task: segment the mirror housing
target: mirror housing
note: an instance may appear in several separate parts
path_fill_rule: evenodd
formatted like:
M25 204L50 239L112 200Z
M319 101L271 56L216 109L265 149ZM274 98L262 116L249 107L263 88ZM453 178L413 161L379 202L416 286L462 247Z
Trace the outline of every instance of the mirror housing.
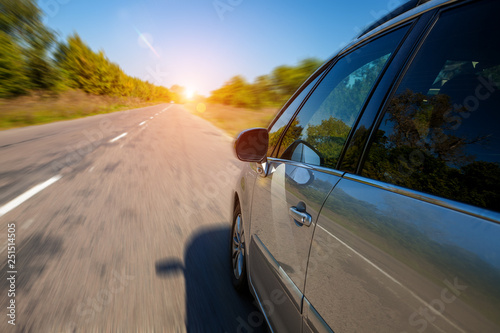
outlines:
M267 155L268 145L269 141L269 137L267 129L263 128L253 128L241 132L238 136L235 142L235 152L238 159L245 162L261 162L265 160Z

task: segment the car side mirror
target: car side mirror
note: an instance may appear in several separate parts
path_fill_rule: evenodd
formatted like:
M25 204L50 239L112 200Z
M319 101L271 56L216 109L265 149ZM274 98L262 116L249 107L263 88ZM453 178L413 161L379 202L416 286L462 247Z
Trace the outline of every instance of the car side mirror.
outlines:
M267 154L269 139L268 131L264 128L253 128L241 132L238 136L235 142L235 150L237 158L242 161L247 162L261 162L265 160Z

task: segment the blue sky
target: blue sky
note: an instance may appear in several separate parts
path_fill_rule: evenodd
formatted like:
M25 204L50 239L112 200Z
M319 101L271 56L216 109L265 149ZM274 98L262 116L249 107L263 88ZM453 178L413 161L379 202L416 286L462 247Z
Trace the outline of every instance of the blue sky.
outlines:
M315 57L325 60L355 35L357 31L405 1L403 0L288 0L144 0L140 1L124 0L38 0L39 5L46 14L46 24L57 32L61 39L76 31L92 49L104 51L110 60L118 64L127 74L167 87L178 84L194 90L201 94L207 95L235 75L241 74L249 81L260 75L269 73L274 67L285 64L293 65L307 57Z

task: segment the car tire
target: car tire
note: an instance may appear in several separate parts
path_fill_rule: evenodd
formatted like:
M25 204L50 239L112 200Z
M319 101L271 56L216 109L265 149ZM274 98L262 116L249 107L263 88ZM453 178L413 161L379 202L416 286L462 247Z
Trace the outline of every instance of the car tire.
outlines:
M230 244L230 253L231 273L233 286L237 291L242 292L248 290L246 264L246 250L245 235L244 231L240 205L241 204L237 203L233 215Z

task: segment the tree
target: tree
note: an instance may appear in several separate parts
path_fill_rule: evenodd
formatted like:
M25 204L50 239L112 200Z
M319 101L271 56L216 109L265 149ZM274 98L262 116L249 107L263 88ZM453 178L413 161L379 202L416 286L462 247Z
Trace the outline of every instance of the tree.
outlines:
M456 135L454 130L458 124L450 114L452 108L450 97L444 94L440 94L433 96L427 96L423 94L406 90L393 98L387 112L388 116L387 121L394 124L393 131L386 140L390 147L396 147L405 146L414 149L422 149L426 154L435 156L449 164L458 166L470 161L472 156L468 156L465 152L466 145L476 143L484 138L467 138Z
M449 96L442 94L431 96L406 90L394 96L389 105L381 126L376 135L363 169L363 176L381 180L412 189L491 209L498 210L500 203L500 164L478 160L466 147L488 139L484 137L466 137L466 133L456 131L457 123L450 114L452 107Z
M274 69L270 75L263 75L256 78L254 82L250 84L242 76L235 76L225 83L221 88L214 90L208 100L213 103L218 103L240 107L260 108L264 106L277 106L281 105L288 100L291 96L300 86L320 65L322 61L312 58L301 61L297 66L280 66Z
M234 76L228 81L224 85L224 86L212 92L209 101L213 103L218 103L228 105L232 105L238 107L254 107L255 99L251 92L252 91L251 87L247 82L242 76Z
M26 93L29 82L26 73L23 58L22 51L18 45L12 41L12 37L3 32L0 32L0 97L11 97Z
M344 123L342 120L332 117L323 120L319 125L307 126L307 137L306 141L318 151L324 160L324 165L330 167L336 167L336 164L340 155L346 139L351 129L351 127Z
M150 101L158 99L170 100L171 96L170 92L167 88L155 86L147 82L127 76L116 63L111 63L103 51L95 52L88 47L78 34L70 35L65 42L58 43L52 55L49 54L55 43L55 34L42 23L42 12L34 0L1 0L0 5L0 97L8 97L26 93L31 90L55 90L62 86L82 90L90 94L122 97L131 96Z
M273 88L273 83L271 77L267 75L263 75L256 78L254 82L250 87L251 93L254 97L255 108L260 108L266 106L273 106L279 103L280 99L279 95L277 93Z
M34 0L3 0L0 4L0 31L10 36L12 41L22 50L21 54L17 53L18 57L18 61L24 61L25 73L30 82L29 88L34 89L52 89L56 83L57 76L54 71L54 67L48 55L50 47L55 43L54 33L42 24L42 12Z
M281 98L282 103L289 99L292 95L309 76L321 65L322 61L314 58L303 59L297 66L280 66L274 69L271 75L274 86Z

